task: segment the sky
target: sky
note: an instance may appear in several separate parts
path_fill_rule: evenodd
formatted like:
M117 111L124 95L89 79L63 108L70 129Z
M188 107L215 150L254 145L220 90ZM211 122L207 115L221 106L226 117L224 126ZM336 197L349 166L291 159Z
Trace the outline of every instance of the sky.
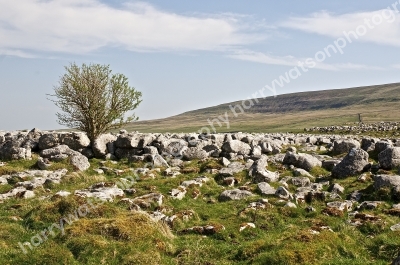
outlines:
M143 101L135 111L140 120L164 118L192 110L259 96L262 89L264 96L270 96L296 92L343 88L400 82L400 3L393 0L345 1L288 0L284 1L252 0L210 0L194 1L190 0L146 1L120 0L0 0L0 130L33 129L61 129L55 115L58 110L49 96L65 71L65 67L73 63L96 63L109 65L114 73L121 73L128 77L130 85L143 93Z

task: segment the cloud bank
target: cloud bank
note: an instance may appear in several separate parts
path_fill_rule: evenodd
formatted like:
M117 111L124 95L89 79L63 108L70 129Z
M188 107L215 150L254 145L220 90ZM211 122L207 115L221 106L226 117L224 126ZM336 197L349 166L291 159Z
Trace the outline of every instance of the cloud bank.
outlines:
M94 51L104 47L117 47L133 51L207 50L221 50L226 48L255 42L263 38L246 26L245 17L231 14L211 15L181 15L160 10L146 3L125 4L120 8L113 7L96 0L20 0L16 1L0 0L0 50L4 54L28 57L38 52L86 53Z
M236 50L231 54L227 55L227 57L240 60L253 62L265 64L270 65L293 66L299 66L299 62L304 62L310 59L291 56L276 56L260 52L253 51L249 50ZM362 64L348 63L341 63L331 64L323 62L317 62L313 60L315 64L312 68L324 70L334 71L349 70L383 70L380 67L370 66Z
M322 11L314 13L306 17L293 17L282 23L281 26L284 27L322 35L336 38L344 36L344 32L349 33L350 31L354 31L361 26L365 26L368 30L368 32L358 40L363 41L381 44L396 46L400 46L400 15L397 10L390 6L389 8L370 12L361 12L337 15Z

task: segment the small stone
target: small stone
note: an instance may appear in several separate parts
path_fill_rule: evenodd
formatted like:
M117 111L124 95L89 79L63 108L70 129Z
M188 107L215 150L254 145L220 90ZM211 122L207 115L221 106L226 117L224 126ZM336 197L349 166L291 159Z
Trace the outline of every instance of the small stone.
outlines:
M137 192L136 189L130 188L132 189L125 189L124 192L129 195L132 195L136 193Z
M226 179L225 177L223 181L225 185L233 187L237 182L234 177L227 177Z
M274 195L276 191L276 189L272 187L266 182L261 182L257 184L258 189L261 193L263 195Z
M229 164L231 163L227 158L223 157L220 159L220 160L223 166L228 167Z
M179 188L173 189L171 189L173 190L169 192L170 196L175 199L182 200L185 196L187 192L186 188L181 186L177 187Z
M240 225L239 232L240 232L248 228L252 228L254 229L256 227L254 223L244 223Z
M343 187L340 185L336 183L332 185L329 190L331 192L339 194L343 194L344 190L345 190L344 187Z
M37 162L37 166L42 170L47 170L51 165L50 161L47 159L45 159L41 157L39 157Z
M304 209L308 212L316 212L316 209L315 208L311 206L308 206Z
M72 194L70 193L72 192L64 191L61 191L57 192L54 196L62 197L66 197Z
M362 193L357 190L353 192L348 196L349 201L350 200L355 201L360 201L363 195Z
M400 231L400 223L397 224L392 226L389 228L393 231Z
M98 174L104 174L104 171L101 169L98 168L93 170L94 171Z
M296 204L295 204L291 202L287 202L285 206L286 207L293 208L297 208Z
M358 176L357 180L361 182L366 182L367 178L367 174L361 174L363 175Z
M254 195L250 192L245 190L235 189L233 190L227 190L221 193L219 197L219 201L240 200Z
M293 199L293 197L291 193L284 187L280 186L276 191L275 195L279 197L279 198L286 199Z

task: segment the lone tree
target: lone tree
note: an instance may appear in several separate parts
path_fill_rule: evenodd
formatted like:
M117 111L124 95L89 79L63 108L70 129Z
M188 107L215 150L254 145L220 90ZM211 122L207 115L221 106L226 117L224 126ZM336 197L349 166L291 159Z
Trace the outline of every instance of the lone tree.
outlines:
M51 100L61 109L62 113L57 113L58 123L65 126L86 132L92 143L99 135L108 131L108 130L118 128L127 123L138 119L133 113L130 117L125 117L126 113L137 108L141 101L141 93L128 85L128 79L122 74L113 74L108 65L92 64L88 65L84 64L80 67L74 63L65 67L66 73L60 79L58 85L54 87L55 94L50 96L56 97L56 100Z

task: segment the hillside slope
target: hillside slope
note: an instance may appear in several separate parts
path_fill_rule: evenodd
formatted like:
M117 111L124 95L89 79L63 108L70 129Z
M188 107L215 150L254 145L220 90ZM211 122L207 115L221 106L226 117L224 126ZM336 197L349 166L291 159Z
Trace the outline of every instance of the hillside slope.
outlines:
M400 101L400 83L342 89L304 92L280 95L273 97L262 98L252 101L254 105L243 113L237 108L238 116L234 116L229 106L241 105L241 101L233 102L191 111L175 116L163 119L136 122L127 127L128 130L138 130L144 132L185 132L198 131L203 127L212 127L208 121L221 116L227 115L229 119L229 124L221 122L221 126L214 121L214 127L217 132L238 131L258 132L263 131L267 132L286 131L299 131L306 127L317 126L340 125L358 121L358 113L362 114L364 122L387 121L400 121L400 113L397 109Z

